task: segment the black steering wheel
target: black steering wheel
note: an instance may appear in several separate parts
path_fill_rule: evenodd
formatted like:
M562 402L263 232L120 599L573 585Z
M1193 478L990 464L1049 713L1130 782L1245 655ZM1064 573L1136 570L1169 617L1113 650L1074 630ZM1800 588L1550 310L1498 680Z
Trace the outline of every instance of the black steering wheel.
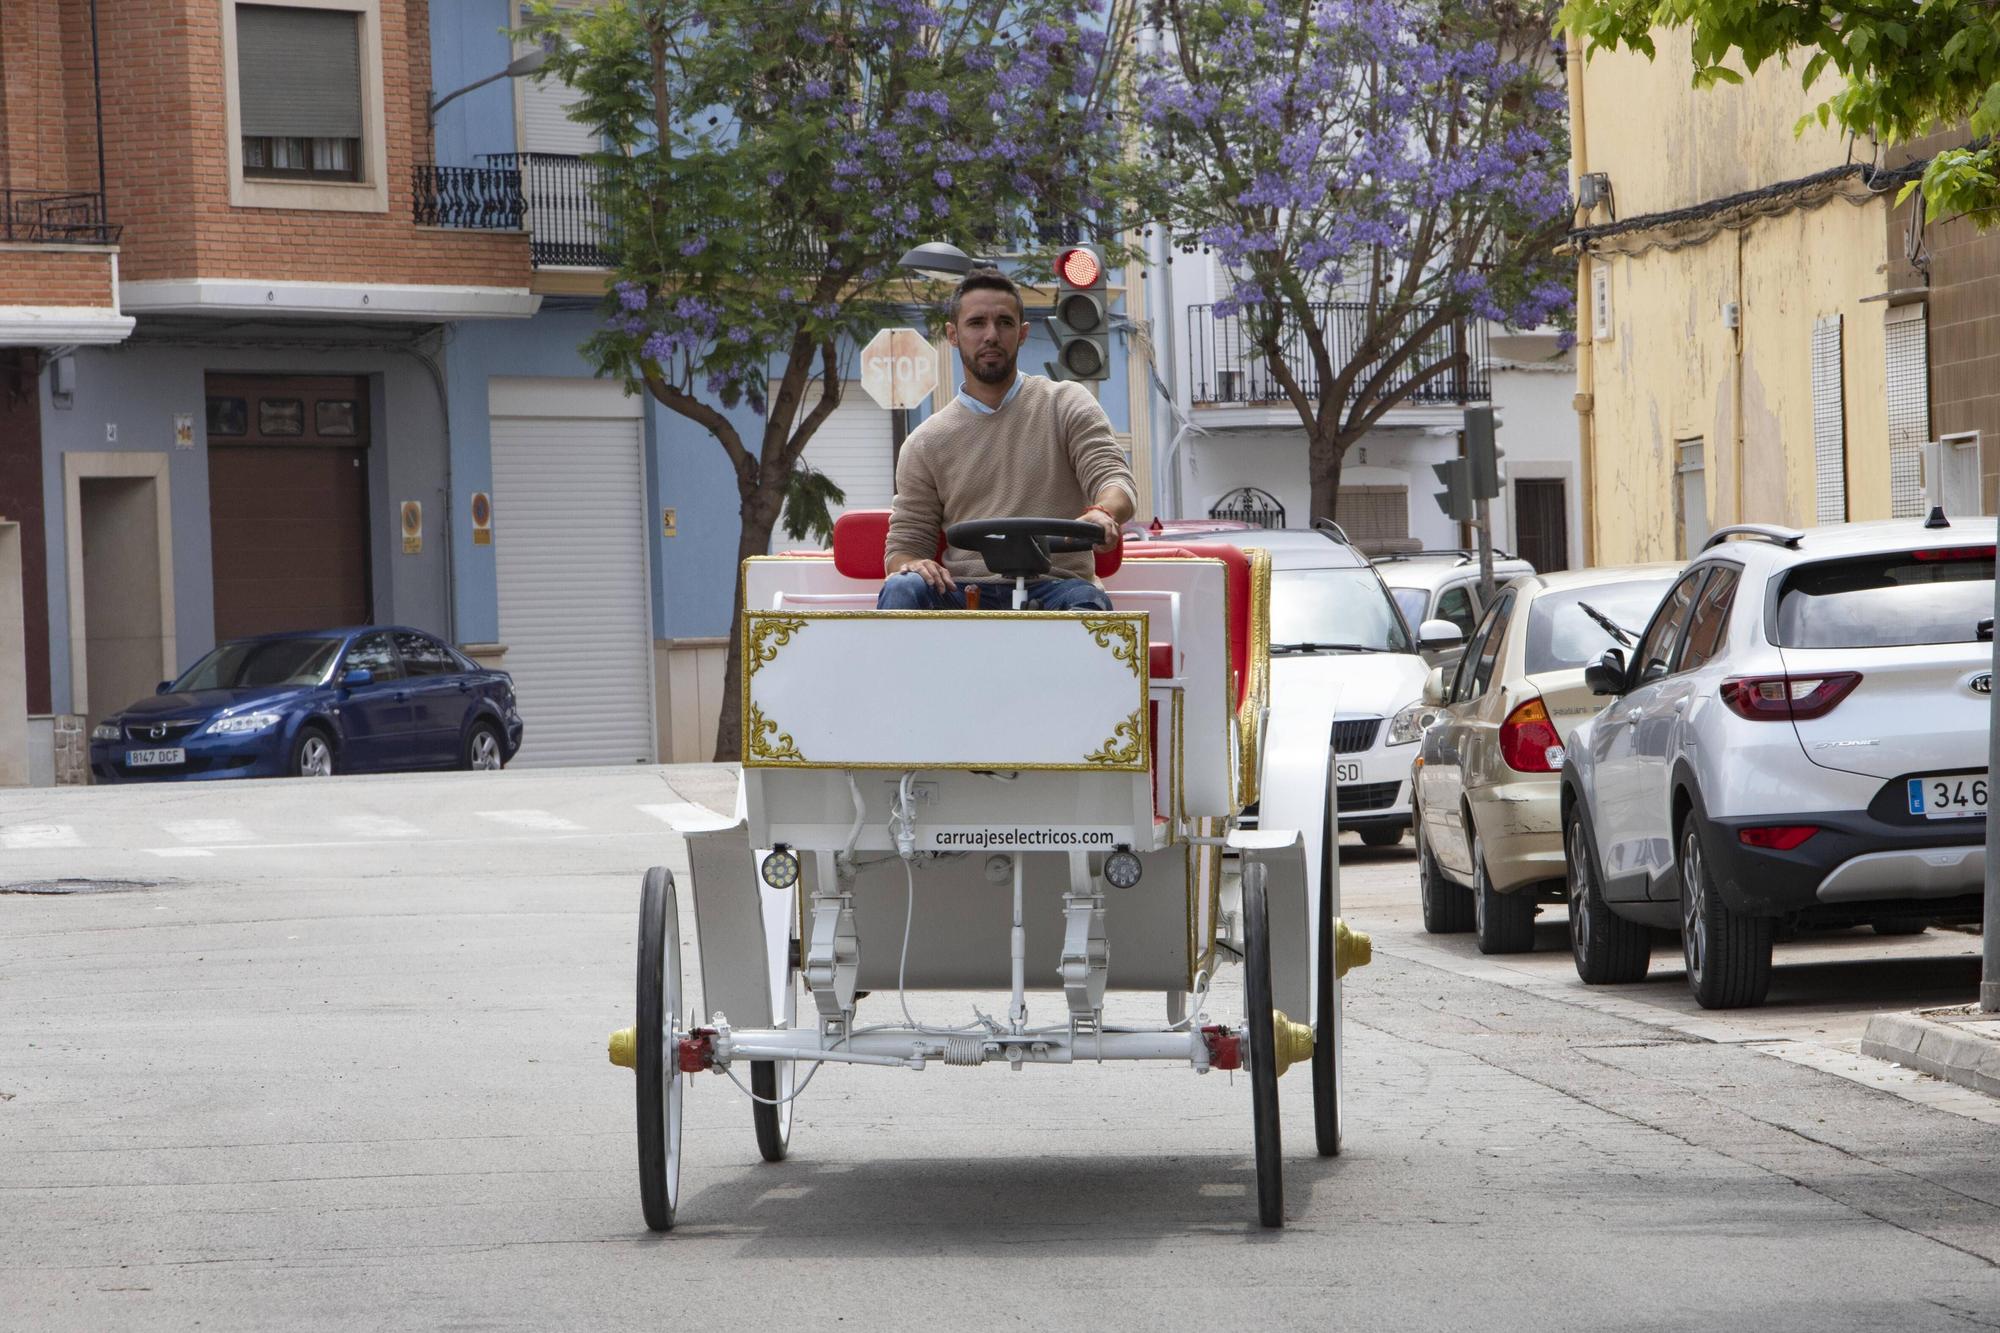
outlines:
M950 546L978 553L992 574L1003 578L1038 577L1048 573L1051 567L1050 555L1090 551L1105 540L1103 527L1089 521L1035 517L968 520L946 526L945 537Z

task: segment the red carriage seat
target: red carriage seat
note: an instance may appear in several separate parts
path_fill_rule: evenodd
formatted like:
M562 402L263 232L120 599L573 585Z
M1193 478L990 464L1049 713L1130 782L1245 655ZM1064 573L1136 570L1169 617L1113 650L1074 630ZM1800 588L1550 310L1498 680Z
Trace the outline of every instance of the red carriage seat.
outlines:
M1131 558L1199 557L1216 559L1224 565L1226 572L1229 655L1236 692L1233 704L1240 711L1254 684L1251 659L1252 570L1249 558L1240 547L1221 543L1173 545L1137 543L1126 554Z

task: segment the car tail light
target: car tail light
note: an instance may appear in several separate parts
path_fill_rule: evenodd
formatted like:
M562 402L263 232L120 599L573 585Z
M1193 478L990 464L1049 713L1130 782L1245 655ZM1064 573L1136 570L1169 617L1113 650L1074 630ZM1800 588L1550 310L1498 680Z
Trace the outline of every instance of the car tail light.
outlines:
M1720 697L1735 713L1749 720L1810 720L1827 714L1859 684L1862 675L1854 672L1833 672L1814 675L1749 677L1725 680L1720 687Z
M1739 841L1747 847L1783 851L1794 850L1820 831L1817 825L1775 825L1742 828L1738 830Z
M1511 711L1499 729L1499 742L1502 756L1507 765L1518 772L1549 773L1560 771L1566 757L1561 740L1541 699L1536 697L1519 705Z

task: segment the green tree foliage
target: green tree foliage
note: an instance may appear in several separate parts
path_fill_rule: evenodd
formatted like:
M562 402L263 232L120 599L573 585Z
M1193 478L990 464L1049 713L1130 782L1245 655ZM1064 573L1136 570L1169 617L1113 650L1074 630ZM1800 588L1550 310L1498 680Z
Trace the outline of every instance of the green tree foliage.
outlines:
M1736 83L1774 58L1797 66L1803 87L1810 88L1831 68L1846 84L1817 105L1797 126L1838 124L1855 134L1893 143L1966 126L1971 143L1936 154L1903 195L1922 189L1929 219L1969 213L1981 227L1993 225L2000 200L2000 148L1992 140L2000 125L2000 7L1991 0L1923 0L1919 3L1833 4L1815 0L1568 0L1563 21L1593 49L1624 46L1651 57L1656 53L1650 34L1656 27L1686 28L1691 38L1695 84Z
M975 251L1033 247L1037 223L1071 222L1104 210L1091 185L1116 148L1106 103L1129 35L1090 0L604 0L587 12L538 2L523 32L551 45L545 77L562 78L581 94L570 115L600 134L594 197L615 276L602 327L583 349L597 367L707 430L727 456L740 494L740 557L764 554L789 499L794 533L821 529L836 491L800 464L807 442L841 402L845 363L877 328L907 321L911 279L896 263L914 243L945 238ZM738 754L737 692L729 689L717 735L718 758ZM735 680L740 660L740 585L725 678ZM743 429L746 407L760 425Z

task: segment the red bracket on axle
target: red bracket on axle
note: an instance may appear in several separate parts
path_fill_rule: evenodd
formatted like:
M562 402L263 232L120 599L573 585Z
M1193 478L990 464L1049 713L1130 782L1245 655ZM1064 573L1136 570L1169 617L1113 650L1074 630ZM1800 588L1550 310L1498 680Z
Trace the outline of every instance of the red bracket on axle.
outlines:
M695 1029L677 1043L677 1064L680 1072L690 1074L706 1071L714 1067L714 1041L715 1031L711 1029Z
M1237 1070L1242 1067L1242 1040L1240 1036L1224 1025L1209 1025L1202 1029L1202 1036L1208 1048L1211 1068L1227 1071Z

